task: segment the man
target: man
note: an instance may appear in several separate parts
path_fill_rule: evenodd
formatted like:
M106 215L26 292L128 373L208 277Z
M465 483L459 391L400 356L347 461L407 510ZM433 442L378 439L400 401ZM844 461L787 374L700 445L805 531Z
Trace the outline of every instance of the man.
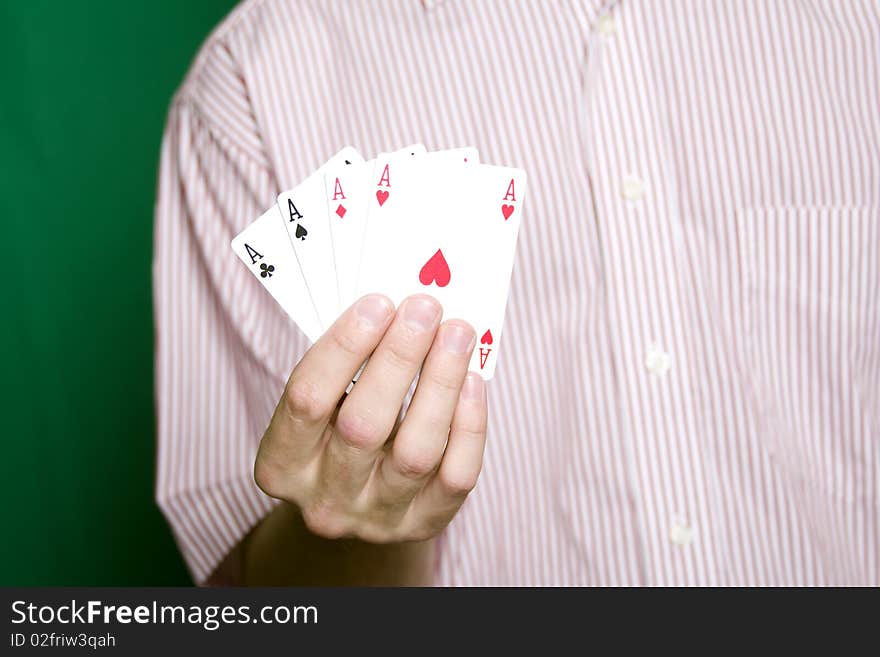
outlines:
M155 278L158 347L159 469L157 495L196 581L259 583L410 583L514 585L880 584L880 266L880 8L876 2L605 1L353 2L254 0L242 4L208 40L172 104L163 150L157 214ZM465 373L474 333L424 297L411 298L395 310L379 295L363 298L312 348L231 254L231 238L342 145L353 144L367 156L414 142L436 149L474 144L484 161L524 167L531 183L507 312L505 356L490 386ZM421 363L425 369L404 421L395 428L398 409ZM370 353L370 365L347 398L345 384Z

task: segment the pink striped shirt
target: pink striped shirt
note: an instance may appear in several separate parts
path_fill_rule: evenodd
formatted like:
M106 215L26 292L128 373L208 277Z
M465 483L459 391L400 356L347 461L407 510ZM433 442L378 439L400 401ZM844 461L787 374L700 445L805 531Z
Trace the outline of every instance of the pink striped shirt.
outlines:
M526 168L531 184L508 307L505 353L490 387L490 434L481 482L441 539L436 582L453 585L615 585L880 584L880 5L876 1L600 0L295 1L251 0L239 6L206 42L172 104L164 140L156 215L155 286L159 431L157 497L196 580L203 582L275 502L259 492L251 476L255 451L290 370L307 347L307 341L234 256L229 240L340 147L352 144L367 156L418 141L433 149L475 144L483 161Z

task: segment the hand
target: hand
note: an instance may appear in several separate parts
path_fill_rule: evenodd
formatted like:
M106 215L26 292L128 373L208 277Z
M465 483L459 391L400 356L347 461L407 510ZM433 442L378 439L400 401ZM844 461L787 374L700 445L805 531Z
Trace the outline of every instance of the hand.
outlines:
M271 422L261 442L255 465L255 480L264 493L297 506L309 531L325 538L353 537L373 544L425 540L439 533L450 521L478 480L486 437L487 407L485 386L480 376L466 373L476 334L467 323L453 319L440 325L441 307L433 298L422 295L407 298L395 314L393 304L383 296L369 295L354 303L304 356L292 373ZM420 380L404 420L396 427L400 409L410 385L421 367ZM367 357L369 362L347 397L345 390Z

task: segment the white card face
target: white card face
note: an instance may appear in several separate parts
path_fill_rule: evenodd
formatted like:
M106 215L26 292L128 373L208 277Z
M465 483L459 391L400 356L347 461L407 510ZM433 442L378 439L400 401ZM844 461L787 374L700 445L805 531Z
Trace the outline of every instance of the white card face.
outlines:
M309 292L297 261L291 249L286 230L277 209L274 205L232 240L232 248L242 261L294 321L311 342L315 342L323 332L315 311Z
M380 175L386 178L388 195L380 210L370 209L358 282L358 295L376 292L387 294L397 305L410 294L425 293L433 296L444 306L444 319L461 318L470 323L477 332L477 344L469 367L488 380L493 376L500 346L506 304L526 186L526 174L520 169L483 165L463 166L458 163L424 157L400 167L393 160L388 170L374 168L374 190Z
M344 311L357 299L356 288L364 230L366 225L367 205L370 177L375 161L371 160L361 164L347 165L341 162L328 165L324 175L325 194L339 295L339 311ZM419 157L426 153L425 147L420 144L412 144L389 155L393 157Z
M312 175L293 189L279 195L277 203L294 252L304 277L321 326L325 329L335 321L341 311L340 306L330 225L328 218L324 184L324 173L327 168L339 164L353 166L365 162L353 147L346 147L340 151Z
M429 151L425 156L435 161L453 164L458 163L466 165L480 164L478 149L471 147L460 148L437 151Z
M364 230L366 223L366 206L373 161L349 166L337 164L327 169L324 180L328 215L331 231L334 258L341 310L348 308L355 300L357 276Z
M367 216L375 212L381 213L394 206L394 198L391 194L391 188L392 172L398 169L407 167L412 163L426 154L423 145L414 145L422 148L409 147L390 153L380 153L374 160L368 189Z

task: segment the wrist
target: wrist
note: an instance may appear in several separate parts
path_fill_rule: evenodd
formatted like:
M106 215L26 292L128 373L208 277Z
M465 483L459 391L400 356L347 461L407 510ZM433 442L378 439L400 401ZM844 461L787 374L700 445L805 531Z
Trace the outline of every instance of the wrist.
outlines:
M328 539L312 533L306 525L298 508L291 503L282 502L255 528L242 544L243 565L242 570L244 583L250 585L377 586L427 586L432 584L435 540L380 544L350 538Z

